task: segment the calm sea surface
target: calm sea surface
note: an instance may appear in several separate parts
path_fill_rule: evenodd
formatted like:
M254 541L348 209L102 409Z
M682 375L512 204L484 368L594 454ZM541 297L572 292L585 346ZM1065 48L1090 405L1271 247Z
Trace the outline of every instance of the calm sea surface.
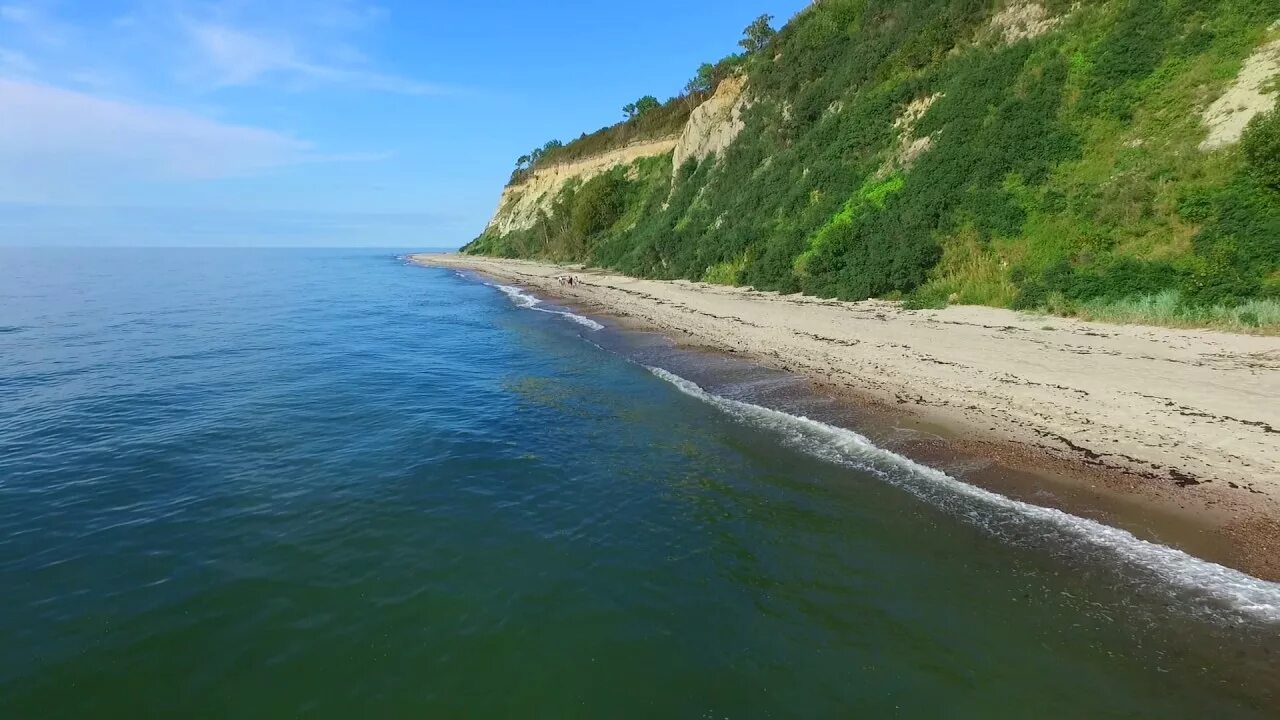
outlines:
M1267 597L1276 590L1115 539L1083 538L1093 530L978 496L822 426L798 424L756 406L821 409L819 401L778 393L786 379L563 314L554 306L449 271L408 266L391 251L181 250L0 250L0 718L688 717L1214 718L1277 717L1280 657Z

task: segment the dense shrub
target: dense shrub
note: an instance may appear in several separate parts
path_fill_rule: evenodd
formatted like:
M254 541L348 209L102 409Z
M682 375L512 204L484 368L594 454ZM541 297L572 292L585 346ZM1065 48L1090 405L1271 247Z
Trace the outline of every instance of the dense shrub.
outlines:
M1241 148L1251 171L1261 184L1273 190L1280 191L1280 111L1273 111L1254 118L1248 127L1241 143Z
M1238 303L1259 295L1275 295L1280 288L1267 285L1280 267L1280 193L1263 184L1260 179L1246 176L1238 178L1213 198L1213 214L1193 240L1195 263L1193 273L1183 286L1184 294L1189 302L1208 305Z
M616 172L611 172L596 177L587 182L576 194L572 209L570 228L575 237L585 239L607 230L617 221L624 211L626 180Z
M1057 296L1073 302L1094 299L1113 301L1133 296L1152 295L1176 286L1184 279L1186 272L1168 262L1135 260L1131 258L1117 258L1102 265L1076 266L1063 258L1037 275L1014 275L1020 286L1019 291L1013 302L1014 309L1029 309L1047 306L1051 297Z
M1088 98L1098 108L1121 117L1129 117L1131 106L1141 98L1131 82L1141 79L1151 73L1158 65L1164 52L1164 44L1171 33L1171 21L1163 0L1123 0L1120 4L1118 19L1099 45L1094 55L1088 87Z

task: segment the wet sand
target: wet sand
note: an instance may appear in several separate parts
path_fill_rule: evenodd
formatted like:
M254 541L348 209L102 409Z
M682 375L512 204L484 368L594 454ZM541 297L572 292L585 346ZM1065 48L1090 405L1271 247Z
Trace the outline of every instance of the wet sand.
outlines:
M965 472L966 479L1016 497L1096 518L1268 579L1280 579L1280 339L1213 332L1100 324L971 306L913 312L880 300L850 303L685 282L640 280L611 273L532 262L452 255L417 255L415 263L472 270L622 318L639 327L661 330L686 343L742 355L805 377L878 418L870 425L904 431L900 438L881 437L918 461L940 463L984 459L992 464ZM580 281L567 287L558 278L573 273Z

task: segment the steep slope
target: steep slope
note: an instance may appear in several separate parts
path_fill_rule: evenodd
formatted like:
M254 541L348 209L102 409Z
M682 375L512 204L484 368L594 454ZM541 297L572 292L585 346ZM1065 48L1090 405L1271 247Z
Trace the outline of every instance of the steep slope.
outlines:
M1280 64L1280 0L1041 0L820 0L798 15L691 115L672 156L597 158L608 169L542 190L541 215L501 212L467 252L582 261L641 276L693 279L842 298L905 297L918 305L958 302L1100 314L1130 312L1163 321L1216 322L1242 327L1280 324L1280 113L1273 113ZM516 185L503 196L527 196L534 188Z

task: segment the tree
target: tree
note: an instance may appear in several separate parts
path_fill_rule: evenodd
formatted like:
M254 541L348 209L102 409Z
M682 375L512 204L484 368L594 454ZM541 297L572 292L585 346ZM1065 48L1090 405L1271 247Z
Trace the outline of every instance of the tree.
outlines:
M772 28L771 23L773 16L763 13L744 29L744 38L738 43L749 54L757 52L767 46L771 40L776 34L776 30Z
M631 119L635 117L637 113L637 106L635 102L629 103L622 108L625 115L626 115L627 119Z
M522 155L516 162L518 170L536 165L545 155L564 146L561 141L553 139L546 142L543 146L536 148L526 155Z
M650 111L660 107L660 103L657 98L651 95L646 95L635 102L635 113L637 117L641 116Z
M574 196L570 216L570 228L575 238L581 241L606 230L620 218L625 209L625 193L627 181L621 178L617 172L610 172L595 177L584 184Z
M699 67L697 73L694 78L687 83L684 89L686 93L690 95L697 94L703 94L711 92L714 88L715 80L715 66L709 63L702 63Z

